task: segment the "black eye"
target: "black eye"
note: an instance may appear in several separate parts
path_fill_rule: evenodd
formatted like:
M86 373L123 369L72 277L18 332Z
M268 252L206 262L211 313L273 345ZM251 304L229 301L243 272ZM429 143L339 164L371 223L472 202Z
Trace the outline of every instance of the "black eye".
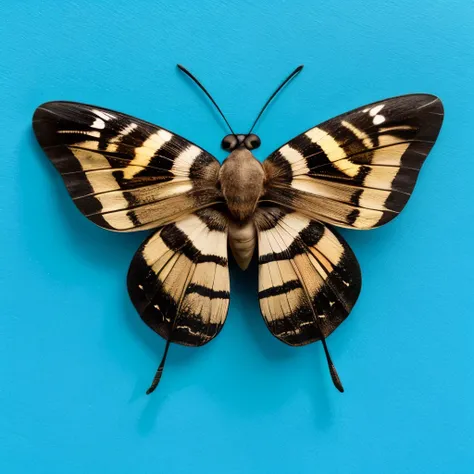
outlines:
M252 150L257 148L261 145L261 141L259 137L258 136L254 134L249 134L245 139L244 143L245 147L249 150Z
M221 146L224 150L231 151L237 147L238 141L235 135L230 134L224 137L221 143Z

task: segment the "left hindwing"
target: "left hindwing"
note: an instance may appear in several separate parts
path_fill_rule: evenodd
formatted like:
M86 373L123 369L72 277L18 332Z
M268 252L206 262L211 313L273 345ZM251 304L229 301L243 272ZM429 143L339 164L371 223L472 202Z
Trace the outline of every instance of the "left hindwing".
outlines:
M229 302L229 276L227 254L227 218L219 211L212 209L203 209L161 228L142 244L132 260L128 276L128 288L131 300L144 322L156 332L168 341L190 346L199 346L208 342L218 334L226 318Z
M37 108L33 118L33 127L38 141L63 178L71 198L82 213L99 226L113 231L131 231L157 227L173 221L186 214L211 205L222 200L217 187L217 182L220 165L214 157L189 141L160 127L121 113L84 104L69 102L48 102Z
M368 229L385 224L401 212L413 191L421 166L437 138L443 119L443 109L440 99L423 93L392 98L359 108L323 123L296 137L270 155L264 163L266 178L266 190L262 200L282 205L299 211L315 219L339 226L360 229Z

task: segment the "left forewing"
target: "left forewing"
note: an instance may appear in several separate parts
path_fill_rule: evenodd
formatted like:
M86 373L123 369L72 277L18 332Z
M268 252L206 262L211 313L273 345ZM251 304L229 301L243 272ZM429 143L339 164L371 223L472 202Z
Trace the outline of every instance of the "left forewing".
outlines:
M413 190L421 167L437 137L443 120L443 108L440 100L435 96L424 94L414 94L389 99L359 108L330 120L301 134L270 155L264 163L266 178L266 191L262 200L279 204L299 211L315 219L339 226L360 229L370 229L387 223L402 211Z
M173 221L188 213L211 205L222 200L217 187L219 164L214 157L189 141L160 127L121 113L84 104L69 102L49 102L37 108L33 118L33 127L39 143L62 177L69 193L75 204L84 215L96 224L106 229L123 232L157 227Z
M361 278L359 266L353 253L344 240L321 223L310 219L297 212L287 212L279 208L261 208L256 211L255 222L258 233L259 271L259 296L261 311L268 328L276 337L290 345L302 345L321 339L321 335L328 336L347 317L358 297L361 286Z

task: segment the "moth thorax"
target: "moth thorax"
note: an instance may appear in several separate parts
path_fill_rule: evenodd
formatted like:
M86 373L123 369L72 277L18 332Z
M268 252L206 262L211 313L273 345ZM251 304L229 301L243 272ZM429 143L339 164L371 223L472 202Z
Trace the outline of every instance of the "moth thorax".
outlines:
M240 148L233 151L224 162L220 171L219 178L222 191L229 211L236 220L240 222L245 222L251 217L255 210L258 200L263 192L264 172L261 164L258 162L250 151L244 148Z

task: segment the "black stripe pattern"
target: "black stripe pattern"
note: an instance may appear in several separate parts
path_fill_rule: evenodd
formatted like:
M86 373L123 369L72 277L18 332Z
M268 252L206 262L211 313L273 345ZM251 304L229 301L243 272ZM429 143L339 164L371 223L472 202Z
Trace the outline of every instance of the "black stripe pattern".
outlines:
M299 213L270 207L258 210L255 219L258 234L259 256L259 298L263 317L270 331L279 339L290 345L303 345L319 340L322 332L325 337L332 333L349 314L357 299L361 288L361 278L360 269L356 259L350 248L342 238L319 222L310 219Z
M414 94L380 101L336 117L301 134L270 155L264 164L267 178L267 187L264 199L302 212L311 217L335 225L360 229L367 229L380 226L388 222L401 212L413 191L421 166L437 138L443 119L443 106L437 97L424 94Z
M191 346L199 346L208 342L218 334L222 327L226 318L229 301L229 278L227 256L227 221L225 215L214 209L204 209L164 227L145 241L133 258L128 275L128 289L132 302L145 323L164 338L180 344Z
M50 102L38 107L33 118L33 127L39 143L62 176L70 195L81 212L98 225L107 229L118 231L130 231L157 227L173 221L186 213L223 201L217 186L219 163L210 154L183 138L164 129L130 116L106 109L72 102Z

